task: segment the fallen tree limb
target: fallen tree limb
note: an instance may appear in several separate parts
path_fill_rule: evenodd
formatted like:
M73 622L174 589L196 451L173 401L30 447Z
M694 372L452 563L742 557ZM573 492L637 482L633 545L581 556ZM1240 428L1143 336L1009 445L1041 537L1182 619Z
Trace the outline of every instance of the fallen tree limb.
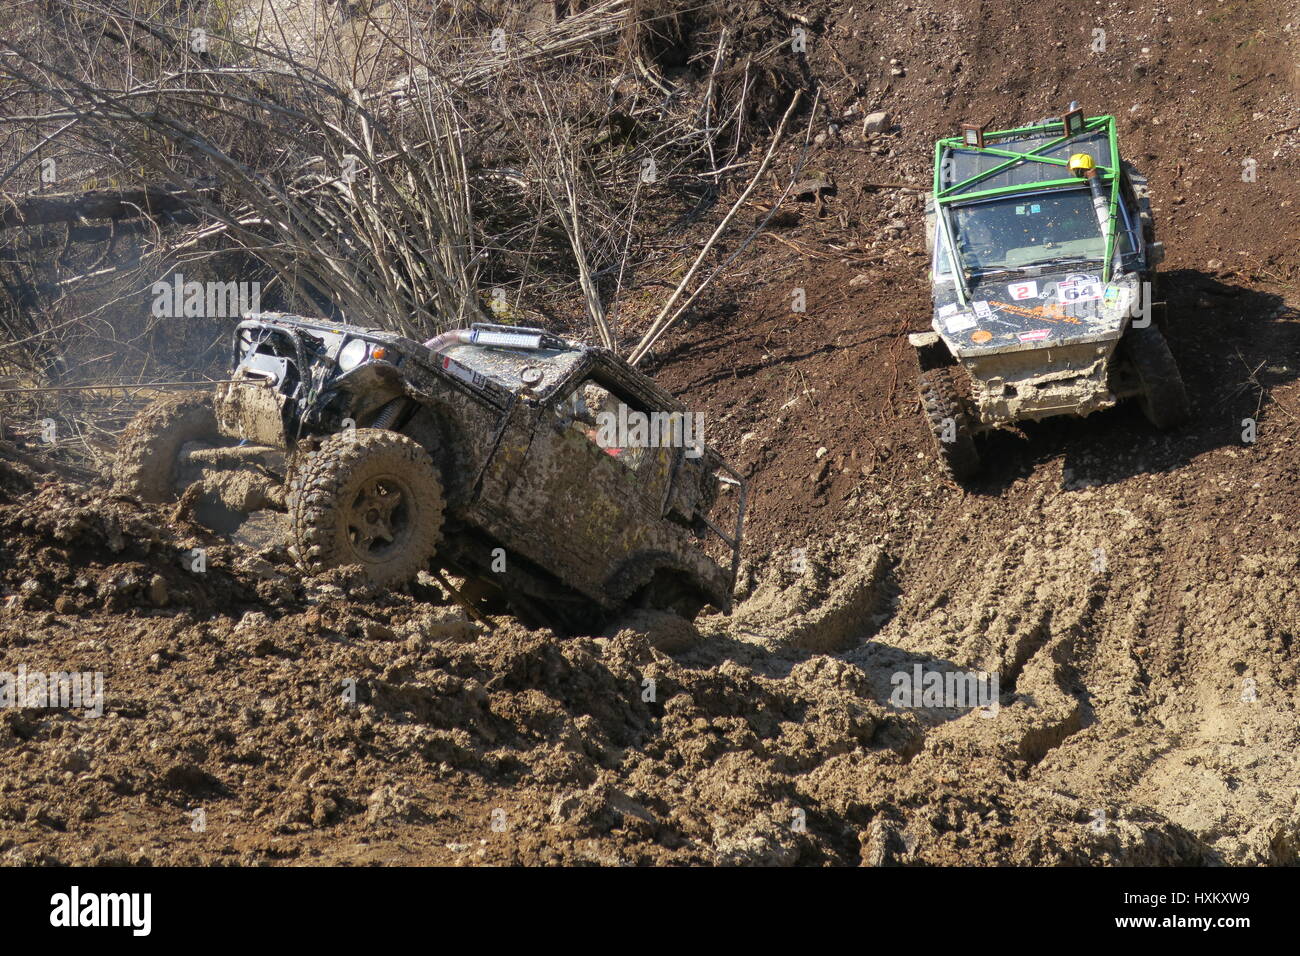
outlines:
M81 193L33 195L16 198L6 195L0 196L0 228L5 228L99 219L130 219L181 211L195 198L195 194L152 187L129 190L95 190Z

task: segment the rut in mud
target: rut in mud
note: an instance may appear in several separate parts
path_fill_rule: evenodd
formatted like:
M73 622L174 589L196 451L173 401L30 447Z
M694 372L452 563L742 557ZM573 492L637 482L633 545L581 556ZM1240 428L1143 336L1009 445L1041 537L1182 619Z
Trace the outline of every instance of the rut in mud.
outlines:
M9 862L434 861L781 863L1293 862L1300 831L1288 780L1295 775L1296 532L1280 521L1230 562L1212 540L1230 528L1193 530L1196 509L1149 478L1118 494L1092 486L1064 491L1044 476L1016 506L957 500L906 545L841 537L788 562L750 569L748 596L732 619L708 614L687 641L658 627L563 641L507 623L490 635L451 605L372 591L345 571L298 581L281 548L250 555L196 527L174 537L168 513L54 484L0 512L0 533L15 544L0 572L13 599L0 620L7 661L105 674L104 716L36 705L5 710L2 736L12 759L0 807ZM996 707L896 707L897 682L919 666L926 673L982 671L1000 676ZM1000 559L969 573L974 522L1001 539ZM184 569L195 547L208 548L205 574ZM673 657L654 648L676 637Z

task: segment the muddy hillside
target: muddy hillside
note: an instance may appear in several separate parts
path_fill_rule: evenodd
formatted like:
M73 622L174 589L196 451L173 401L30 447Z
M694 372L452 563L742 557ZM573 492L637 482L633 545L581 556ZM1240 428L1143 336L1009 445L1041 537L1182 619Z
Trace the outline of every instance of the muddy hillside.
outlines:
M346 569L310 577L296 571L277 520L226 535L199 521L188 502L154 506L114 492L103 470L60 458L11 410L0 436L0 672L102 674L98 706L0 706L0 861L11 864L693 864L716 865L1184 864L1276 865L1300 862L1298 663L1300 656L1300 182L1300 9L1290 0L1139 0L1062 8L978 0L729 5L735 15L807 33L794 75L816 107L780 147L781 162L815 184L790 200L642 367L705 420L705 434L750 480L749 522L734 614L703 613L692 626L659 614L632 615L604 633L562 638L503 616L475 621L429 576L406 590L376 590ZM922 205L936 141L968 122L1010 126L1061 113L1069 100L1116 117L1123 152L1149 177L1165 259L1166 333L1187 385L1193 417L1181 430L1157 433L1130 403L1085 419L1051 420L985 440L985 473L962 489L940 470L916 397L916 361L905 334L929 325L929 280ZM960 707L905 693L918 674L972 690ZM757 223L783 188L773 177L743 215ZM709 37L698 37L695 67L707 74Z

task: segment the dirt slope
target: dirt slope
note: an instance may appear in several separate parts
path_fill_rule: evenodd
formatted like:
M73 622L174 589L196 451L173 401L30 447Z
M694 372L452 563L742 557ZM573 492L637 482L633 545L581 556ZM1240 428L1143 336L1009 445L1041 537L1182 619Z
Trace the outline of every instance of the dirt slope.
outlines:
M369 594L344 576L300 582L275 550L258 554L211 537L177 516L6 470L0 513L0 665L103 671L108 711L100 720L42 707L0 710L0 749L12 770L0 783L0 859L10 862L451 863L1295 863L1300 846L1296 696L1300 525L1294 491L1300 454L1300 335L1295 164L1300 155L1300 11L1279 0L1097 4L1073 18L1039 5L918 0L799 8L811 35L806 65L837 123L804 164L833 177L837 191L771 233L649 370L707 415L706 432L753 476L745 599L732 619L702 618L702 639L670 656L654 649L660 632L562 641L508 624L486 635L448 607L409 596ZM1168 258L1169 337L1192 394L1194 421L1176 435L1156 435L1132 408L996 437L984 448L989 473L967 492L945 483L933 459L913 395L914 364L900 333L926 324L925 263L917 193L866 184L925 183L933 140L967 119L1014 122L1055 113L1076 97L1091 111L1117 112L1125 150L1149 174ZM996 673L1001 693L996 711L895 707L894 678L915 668ZM889 109L895 129L864 139L861 115ZM209 547L209 571L195 576L180 564L193 546ZM1107 53L1091 52L1094 26L1106 29ZM1244 417L1258 420L1258 441L1242 442ZM793 289L806 289L807 312L790 312ZM1245 158L1257 160L1256 182L1240 180Z

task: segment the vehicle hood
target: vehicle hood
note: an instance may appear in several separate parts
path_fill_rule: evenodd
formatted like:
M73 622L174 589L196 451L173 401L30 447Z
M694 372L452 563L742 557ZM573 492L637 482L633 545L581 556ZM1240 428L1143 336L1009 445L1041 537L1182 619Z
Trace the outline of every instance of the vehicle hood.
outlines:
M544 398L558 384L564 382L586 353L580 349L559 350L555 349L523 350L484 347L473 345L452 345L434 354L433 361L452 374L471 381L480 376L514 392L530 388L533 394Z
M966 307L959 305L952 281L936 285L932 326L956 356L965 357L1119 339L1140 303L1140 286L1136 272L1122 274L1109 283L1103 283L1099 266L1074 266L1052 272L982 279L971 284Z

